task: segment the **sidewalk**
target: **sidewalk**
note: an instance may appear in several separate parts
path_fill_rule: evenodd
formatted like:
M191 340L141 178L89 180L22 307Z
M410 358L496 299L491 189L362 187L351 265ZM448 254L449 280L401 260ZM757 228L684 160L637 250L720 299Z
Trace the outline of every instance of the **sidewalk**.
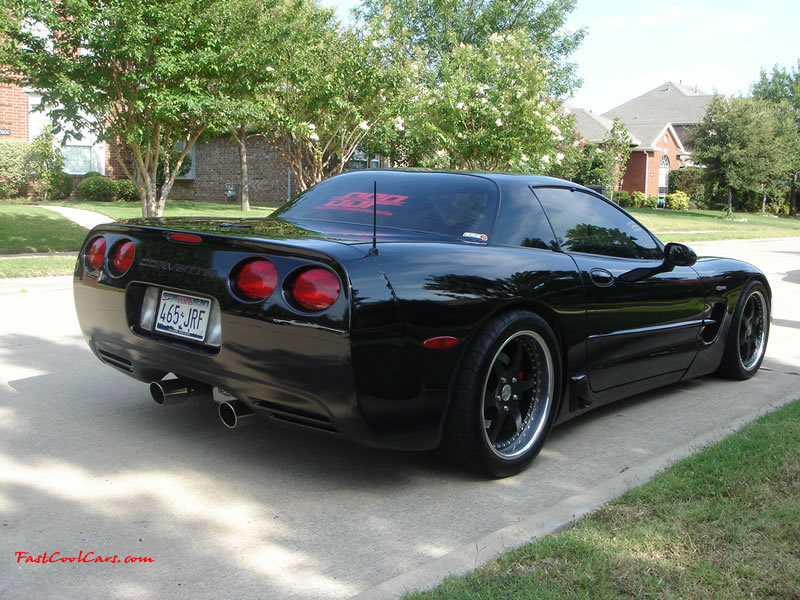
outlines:
M91 229L98 225L114 222L112 218L95 212L81 209L42 205L41 207L58 213L87 229Z

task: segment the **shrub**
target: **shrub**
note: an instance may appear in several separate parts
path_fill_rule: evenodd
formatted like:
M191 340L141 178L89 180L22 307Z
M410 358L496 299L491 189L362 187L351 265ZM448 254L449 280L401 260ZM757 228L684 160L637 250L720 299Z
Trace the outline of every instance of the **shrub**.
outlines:
M126 202L137 202L141 200L140 195L136 185L134 182L128 179L124 179L116 181L118 190L117 195L118 200Z
M52 193L53 199L63 199L67 198L71 195L74 185L74 180L72 175L63 171L62 170L55 179Z
M41 134L37 136L32 140L27 162L33 182L32 186L35 193L41 201L48 202L54 195L58 193L59 185L62 180L61 175L64 164L64 160L61 151L55 144L55 139L50 126L46 126Z
M636 191L631 194L630 200L632 208L641 208L645 206L646 198L645 194L640 191Z
M78 191L81 198L88 201L97 201L110 202L116 199L118 189L117 182L102 176L97 177L91 177L88 179L83 179L78 186Z
M0 141L0 198L4 198L21 195L28 180L28 173L26 165L30 146L29 141L10 139Z
M659 200L658 196L654 195L649 195L644 199L642 207L645 208L658 208Z
M614 191L614 199L620 206L625 207L629 206L630 198L630 193L624 190Z
M704 187L703 180L704 169L684 167L670 171L669 178L669 192L673 193L677 191L684 191L688 196L693 197L697 195L698 189Z
M678 191L671 194L667 195L665 200L666 204L666 208L673 210L689 210L689 197L684 191Z
M101 173L94 171L90 171L83 174L83 178L84 180L92 177L103 176L102 173Z

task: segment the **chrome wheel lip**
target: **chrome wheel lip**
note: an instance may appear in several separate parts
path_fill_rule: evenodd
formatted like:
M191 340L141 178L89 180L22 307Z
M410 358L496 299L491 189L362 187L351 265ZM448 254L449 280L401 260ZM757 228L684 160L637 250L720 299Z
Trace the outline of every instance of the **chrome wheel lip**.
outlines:
M739 322L737 334L737 349L739 362L742 368L746 371L750 371L754 369L764 355L767 337L767 331L768 323L766 299L760 291L755 290L747 299L743 307ZM759 329L755 332L751 331L747 332L747 327L743 318L751 302L756 302L758 314L753 316L759 321L754 324ZM749 357L742 356L742 342L745 335L756 338L756 345Z
M488 427L482 428L482 434L487 447L498 457L504 460L512 460L525 455L540 438L545 429L553 404L555 377L551 352L544 338L535 331L521 330L508 337L498 349L492 359L484 377L480 407L481 421L485 412L491 374L498 359L508 345L522 336L528 337L535 346L535 351L538 355L534 367L537 371L536 377L541 381L531 390L531 394L535 395L536 401L523 417L523 428L505 441L516 437L513 442L499 450L489 438ZM545 364L539 364L542 359Z

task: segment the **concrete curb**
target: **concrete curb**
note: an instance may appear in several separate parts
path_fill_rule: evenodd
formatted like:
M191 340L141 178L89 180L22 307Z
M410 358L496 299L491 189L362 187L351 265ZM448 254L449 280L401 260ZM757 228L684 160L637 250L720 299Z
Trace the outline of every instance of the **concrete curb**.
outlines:
M641 485L672 464L697 452L701 449L722 439L763 415L796 399L800 392L793 392L770 402L756 410L732 420L724 426L701 434L691 442L643 463L624 470L616 476L522 520L516 524L502 528L481 538L476 542L464 545L443 556L375 586L352 597L358 600L385 600L397 598L408 592L430 589L443 581L446 577L463 575L495 559L502 553L572 526L576 521L632 488Z

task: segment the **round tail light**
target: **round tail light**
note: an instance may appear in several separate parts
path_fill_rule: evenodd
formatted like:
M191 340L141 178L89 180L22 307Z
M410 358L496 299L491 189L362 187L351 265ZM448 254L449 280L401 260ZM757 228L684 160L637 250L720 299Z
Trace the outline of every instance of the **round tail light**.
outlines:
M294 279L290 290L292 299L302 308L311 311L320 311L329 308L338 298L340 291L340 285L338 277L326 269L318 268L312 268L302 272Z
M105 258L106 246L106 242L105 238L101 236L94 239L89 246L86 256L86 260L89 267L93 270L97 270L102 264Z
M277 270L273 263L264 259L258 259L246 263L239 268L233 279L234 286L237 292L244 297L250 300L261 300L265 299L271 295L277 286L278 276Z
M123 240L115 245L111 253L111 271L116 276L121 276L128 272L133 263L135 252L135 245L129 240Z

